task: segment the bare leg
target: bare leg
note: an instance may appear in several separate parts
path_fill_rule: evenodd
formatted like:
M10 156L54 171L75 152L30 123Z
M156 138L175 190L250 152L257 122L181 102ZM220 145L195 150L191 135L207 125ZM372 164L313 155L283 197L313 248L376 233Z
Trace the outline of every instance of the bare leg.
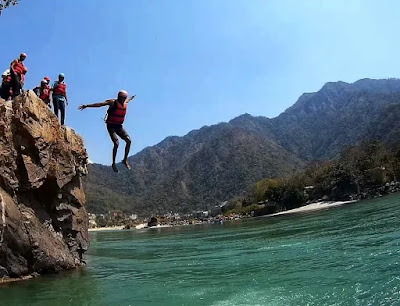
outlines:
M129 136L128 136L123 140L126 142L124 158L122 162L128 169L132 169L131 168L127 160L130 150L131 144L131 140Z
M119 144L118 138L117 140L113 140L114 145L113 150L113 154L112 158L113 162L112 163L112 167L114 172L118 172L118 168L116 166L116 157Z

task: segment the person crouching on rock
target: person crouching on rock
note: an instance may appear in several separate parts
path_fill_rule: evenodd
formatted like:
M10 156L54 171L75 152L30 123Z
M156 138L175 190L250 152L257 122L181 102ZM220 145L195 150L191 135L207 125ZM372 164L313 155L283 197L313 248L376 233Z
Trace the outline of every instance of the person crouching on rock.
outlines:
M51 108L50 101L50 90L48 84L46 80L42 80L41 82L41 86L35 87L33 90L40 99L50 108Z
M58 113L60 110L61 114L61 125L63 126L65 122L65 109L68 104L67 92L66 89L67 87L64 81L65 77L64 73L60 73L58 81L55 81L52 88L52 95L54 110L55 115L58 117Z
M26 58L26 54L25 53L21 53L19 58L15 59L10 65L10 72L12 89L13 93L13 97L14 97L18 96L21 92L22 87L21 86L21 80L25 70L27 71L26 67L25 67L23 62Z
M3 74L2 77L2 83L0 89L0 98L1 98L7 101L8 100L12 98L12 91L11 76L8 74Z
M136 97L135 94L128 99L128 94L125 90L121 90L118 94L117 99L109 99L104 102L85 105L81 105L78 107L81 111L88 107L98 107L109 106L107 113L107 117L106 121L107 129L112 140L114 145L113 149L112 162L112 168L114 172L118 172L118 169L116 165L116 156L119 144L118 136L126 142L124 158L121 162L129 169L131 168L127 160L130 149L131 144L131 140L128 134L123 127L123 125L127 111L128 103Z

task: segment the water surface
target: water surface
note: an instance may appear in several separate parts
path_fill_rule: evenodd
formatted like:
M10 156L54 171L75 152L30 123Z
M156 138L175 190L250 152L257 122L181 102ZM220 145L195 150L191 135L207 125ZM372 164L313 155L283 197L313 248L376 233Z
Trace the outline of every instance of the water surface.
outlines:
M0 305L365 305L369 304L400 305L400 228L400 194L383 198L310 213L230 222L220 225L188 226L184 227L91 233L92 243L87 256L88 264L85 268L62 274L42 277L29 281L0 286Z

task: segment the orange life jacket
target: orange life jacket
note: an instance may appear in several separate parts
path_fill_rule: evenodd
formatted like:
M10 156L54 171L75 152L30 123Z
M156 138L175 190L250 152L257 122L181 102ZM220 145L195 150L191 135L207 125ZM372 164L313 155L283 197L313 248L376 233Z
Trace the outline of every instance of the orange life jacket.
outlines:
M127 111L127 103L125 102L122 104L116 100L115 100L114 104L109 109L107 118L106 123L109 124L113 124L118 125L123 124Z

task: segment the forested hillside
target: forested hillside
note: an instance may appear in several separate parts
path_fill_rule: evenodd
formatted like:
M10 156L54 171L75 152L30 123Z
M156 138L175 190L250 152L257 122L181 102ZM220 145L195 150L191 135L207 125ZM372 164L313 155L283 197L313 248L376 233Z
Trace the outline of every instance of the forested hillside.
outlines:
M206 209L247 191L250 186L261 179L268 177L281 177L293 174L297 170L301 169L312 160L324 160L336 158L345 146L355 144L363 140L380 139L391 147L397 146L400 133L400 80L395 79L381 80L364 79L351 84L342 82L328 83L318 92L303 94L295 104L276 118L256 117L247 114L237 117L229 122L201 128L181 137L169 137L157 145L148 148L129 158L134 169L114 174L109 167L95 164L90 166L90 172L85 184L88 196L88 209L96 213L116 209L143 214L177 211L184 212L200 209Z

